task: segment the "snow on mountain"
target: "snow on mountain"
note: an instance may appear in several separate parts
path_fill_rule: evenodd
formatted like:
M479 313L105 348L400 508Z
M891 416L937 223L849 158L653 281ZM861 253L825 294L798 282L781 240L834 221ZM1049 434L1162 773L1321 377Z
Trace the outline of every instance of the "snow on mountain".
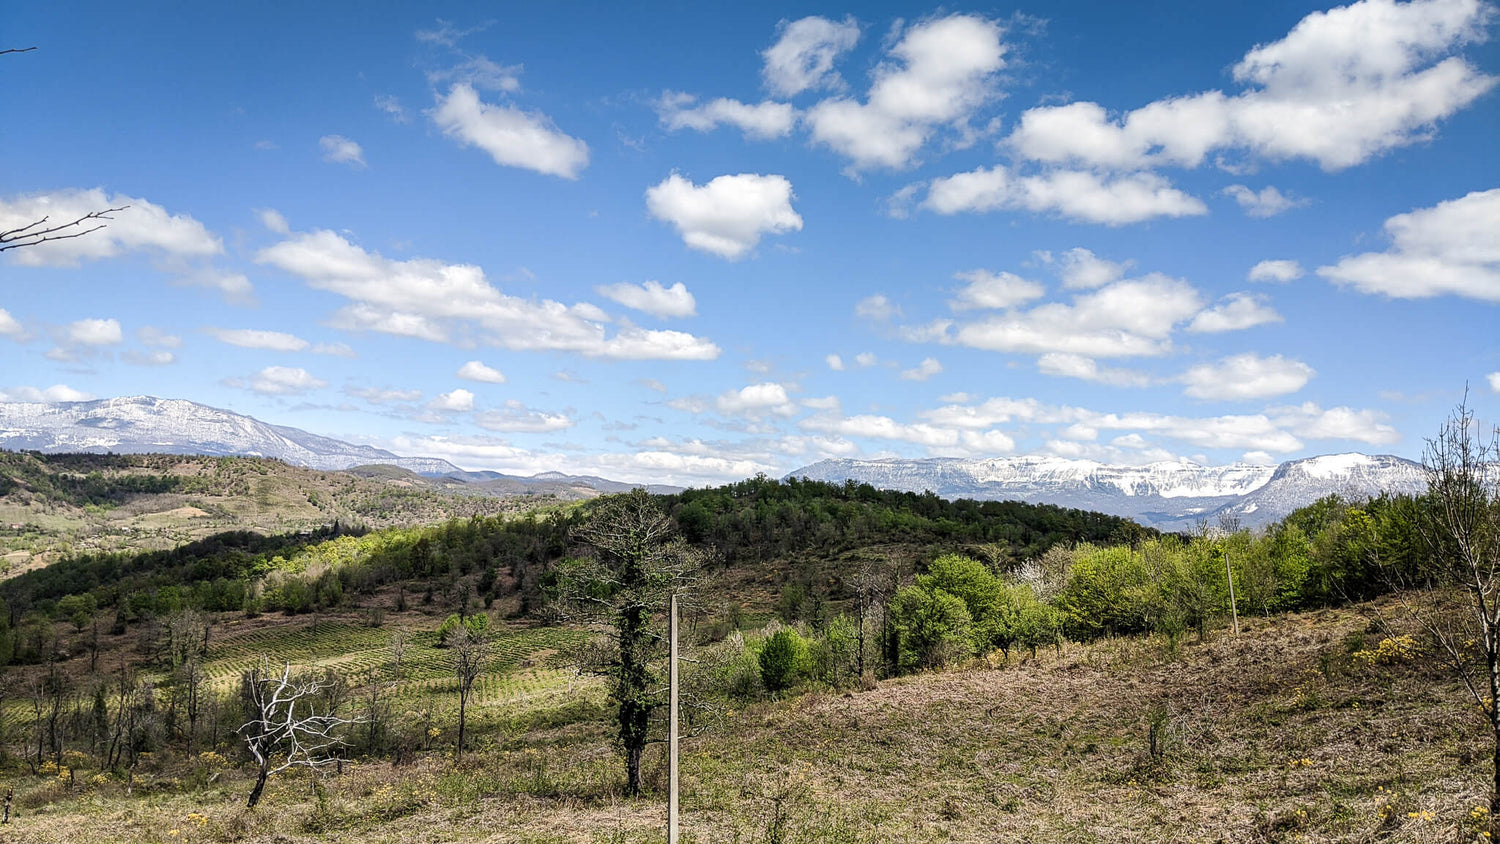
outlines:
M74 452L159 453L270 457L292 464L320 470L339 470L367 464L391 464L423 474L442 474L460 470L442 459L402 457L387 451L315 435L296 428L267 424L250 417L188 401L139 396L83 402L38 403L24 402L0 403L0 447L15 450L34 450L49 453Z
M1332 492L1358 498L1386 491L1416 493L1426 489L1421 465L1398 457L1350 453L1290 461L1274 467L1238 463L1214 467L1183 461L1158 462L1142 466L1114 466L1093 461L1053 457L893 459L869 460L829 459L792 471L788 476L841 483L850 479L882 488L918 492L929 490L943 497L1026 501L1092 510L1129 517L1159 528L1174 530L1192 529L1201 518L1215 524L1220 514L1236 517L1246 527L1271 522Z

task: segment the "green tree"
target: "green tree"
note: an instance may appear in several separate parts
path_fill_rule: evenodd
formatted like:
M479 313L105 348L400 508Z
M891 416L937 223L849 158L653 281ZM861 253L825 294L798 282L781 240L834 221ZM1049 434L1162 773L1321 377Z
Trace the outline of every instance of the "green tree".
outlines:
M791 628L782 628L770 637L763 646L758 657L763 684L768 691L775 693L789 688L800 674L806 670L809 659L809 651L807 643L797 631Z
M898 668L907 671L936 668L973 655L972 619L963 601L944 590L917 585L903 588L893 598L890 608L892 623L897 640Z
M625 757L628 794L638 796L642 790L642 756L650 736L655 713L665 705L662 666L666 648L660 617L672 592L687 590L698 567L698 556L677 536L670 521L652 496L640 489L600 500L591 514L573 533L588 554L563 560L552 572L552 587L560 612L594 624L602 637L602 646L589 649L581 657L581 669L607 677L611 700L616 708L617 737Z

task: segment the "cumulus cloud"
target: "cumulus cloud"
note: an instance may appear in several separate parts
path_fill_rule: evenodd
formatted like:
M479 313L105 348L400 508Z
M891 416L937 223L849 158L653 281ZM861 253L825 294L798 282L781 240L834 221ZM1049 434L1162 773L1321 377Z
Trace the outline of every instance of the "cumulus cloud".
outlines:
M8 311L0 308L0 336L18 337L24 333L22 326Z
M900 373L901 380L925 381L935 375L940 374L943 370L941 363L934 358L928 357L915 367L904 370Z
M970 131L968 123L976 110L994 97L995 75L1005 65L1001 27L993 21L974 15L959 14L924 21L907 28L889 50L889 58L877 68L865 101L844 97L826 99L809 108L803 117L815 141L849 158L855 169L882 167L897 169L910 166L921 149L942 128L950 129L961 142Z
M221 342L238 347L285 352L298 352L308 349L311 344L306 340L291 334L277 331L248 329L224 329L211 327L203 330Z
M324 160L333 163L341 163L360 168L366 167L361 146L356 142L346 137L339 135L327 135L319 138L319 146L322 151Z
M756 104L748 104L735 99L719 98L696 105L696 97L687 93L667 91L657 102L656 107L662 126L672 131L690 129L701 132L709 132L721 125L733 125L749 137L763 140L787 136L792 130L796 121L796 111L790 104L767 101Z
M1389 218L1383 226L1392 246L1385 251L1346 256L1335 265L1319 267L1317 273L1333 282L1365 293L1380 294L1393 298L1425 298L1442 295L1453 295L1500 303L1500 212L1500 188L1482 191Z
M433 123L447 135L465 146L474 146L488 153L501 166L517 167L575 180L589 162L588 144L560 131L547 116L537 112L527 112L513 106L484 103L470 83L454 84L446 96L439 96L436 106L430 113Z
M921 207L939 214L978 213L1002 210L1024 210L1044 214L1054 214L1069 220L1115 226L1142 222L1158 217L1204 216L1208 210L1202 201L1171 186L1165 178L1153 173L1142 172L1119 175L1102 175L1093 171L1055 170L1022 177L1000 165L933 179L929 184Z
M840 355L836 354L830 354L825 357L825 361L829 369L835 371L844 371L846 367Z
M549 413L532 409L515 400L508 400L502 409L483 411L474 413L474 423L490 431L514 433L542 433L562 430L572 427L577 423L566 414Z
M1215 91L1163 99L1116 117L1092 101L1034 108L1023 113L1006 144L1021 158L1049 164L1070 164L1126 170L1165 165L1198 167L1210 153L1238 150L1271 160L1308 159L1331 171L1353 166L1387 150L1430 137L1437 122L1466 107L1496 83L1453 51L1484 38L1490 9L1478 0L1416 0L1407 4L1385 0L1366 0L1343 7L1308 15L1281 40L1253 48L1231 71L1245 90L1234 96Z
M92 401L97 397L93 394L77 390L61 383L44 389L28 386L22 386L0 389L0 401L46 403Z
M89 213L120 207L102 222L104 227L87 235L9 251L10 261L27 266L75 266L82 261L113 258L130 251L142 251L169 259L207 259L223 253L223 243L200 222L187 215L172 215L163 208L142 198L119 194L110 195L100 188L89 190L67 190L0 198L0 230L13 230L44 220L48 226L76 220Z
M745 416L751 418L759 418L769 414L785 416L794 412L795 408L784 386L774 381L746 386L738 390L731 390L716 397L714 404L719 413L729 416Z
M1488 385L1493 392L1500 394L1500 371L1490 373L1487 377Z
M264 227L271 232L284 235L290 233L290 227L285 217L279 212L273 209L261 209L256 212L259 220Z
M719 176L700 186L675 173L646 191L647 208L651 215L674 226L688 246L732 260L742 257L758 244L762 236L800 230L804 221L792 208L793 192L791 182L781 175L741 174Z
M1282 322L1283 318L1260 297L1249 293L1237 292L1224 297L1221 304L1199 313L1187 327L1187 331L1199 333L1216 333L1241 330L1268 323Z
M1252 267L1247 276L1248 280L1254 282L1287 283L1301 278L1305 273L1300 263L1294 260L1275 259L1261 261Z
M461 388L449 392L440 394L428 403L428 409L445 412L466 412L474 409L474 393Z
M1316 373L1305 363L1278 355L1262 357L1253 353L1245 353L1192 367L1177 379L1187 385L1183 393L1194 398L1243 400L1264 398L1292 393L1301 389Z
M242 379L231 379L226 383L233 387L247 388L254 392L265 395L298 395L327 387L327 382L317 378L303 368L271 366L263 369L246 380Z
M876 294L863 298L855 305L855 316L876 321L885 321L901 315L901 309L895 305L884 294Z
M1309 200L1285 195L1273 186L1268 186L1257 192L1244 185L1234 184L1220 192L1234 199L1248 216L1256 218L1267 218L1291 209L1309 204Z
M696 316L696 300L683 283L678 282L669 287L664 287L657 281L649 280L640 285L623 282L612 285L603 285L595 288L599 294L626 307L665 319Z
M345 386L344 393L378 405L400 403L410 403L420 401L423 394L421 390L382 389Z
M997 273L977 269L955 273L954 278L968 282L949 303L954 310L983 309L1006 309L1044 296L1045 289L1039 284L1008 272Z
M860 36L859 26L851 16L840 22L813 16L791 22L782 21L778 28L778 40L761 54L764 61L762 76L765 84L773 93L789 97L813 89L842 87L843 81L832 67L838 57L854 47Z
M1059 352L1090 358L1165 355L1171 348L1170 336L1175 326L1198 313L1203 303L1197 291L1187 282L1154 273L1139 279L1123 280L1091 292L1075 296L1072 303L1048 303L954 326L942 323L908 334L913 339L924 338L995 351L1041 354Z
M457 370L456 374L458 378L484 383L499 384L506 383L506 378L502 372L489 366L478 360L472 360L465 363Z
M394 260L360 248L334 232L324 230L295 235L260 252L255 260L301 277L312 287L340 294L352 302L334 315L334 325L352 330L367 330L440 342L480 342L515 350L557 350L604 358L709 360L717 358L721 350L709 341L683 332L646 330L623 324L612 337L606 333L607 315L590 303L568 306L552 300L533 300L506 295L489 283L480 267L425 258Z
M114 319L103 319L91 318L72 322L66 328L63 335L64 341L69 344L84 346L102 346L120 344L124 338L120 323Z
M396 123L404 124L410 122L410 116L398 98L393 95L376 95L373 102L375 107L386 114Z
M1057 262L1058 268L1065 287L1072 288L1097 288L1118 280L1123 277L1130 262L1117 262L1098 257L1090 250L1079 246L1062 253Z
M1135 387L1149 386L1153 381L1147 374L1123 368L1100 367L1095 360L1081 355L1057 352L1051 352L1040 356L1037 361L1038 370L1048 375L1073 378L1112 386Z

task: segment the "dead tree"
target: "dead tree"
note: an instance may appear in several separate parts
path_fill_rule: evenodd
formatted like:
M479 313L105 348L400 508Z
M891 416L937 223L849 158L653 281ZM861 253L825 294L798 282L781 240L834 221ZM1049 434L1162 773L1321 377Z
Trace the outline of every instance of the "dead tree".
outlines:
M1465 398L1443 425L1437 437L1427 441L1423 462L1429 487L1418 513L1417 524L1427 546L1428 562L1413 579L1396 572L1397 586L1434 585L1439 589L1424 600L1401 596L1406 614L1424 629L1440 657L1450 666L1485 717L1493 740L1493 779L1490 805L1491 835L1500 836L1500 668L1500 427L1485 433L1478 426Z
M474 683L483 670L489 654L489 636L484 626L462 623L449 640L455 674L459 682L460 704L460 719L457 743L457 758L461 758L465 747L466 723L466 711Z
M256 782L248 798L247 806L252 808L257 805L269 776L295 766L317 769L335 762L334 752L346 744L336 731L357 721L318 711L316 706L324 697L327 675L293 676L289 663L284 665L282 671L276 672L269 660L263 660L260 666L245 672L242 677L242 692L249 720L238 729L258 767Z

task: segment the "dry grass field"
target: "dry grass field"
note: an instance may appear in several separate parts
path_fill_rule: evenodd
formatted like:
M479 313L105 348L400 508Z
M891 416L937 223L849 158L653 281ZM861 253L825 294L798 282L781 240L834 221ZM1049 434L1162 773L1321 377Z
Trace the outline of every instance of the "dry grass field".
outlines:
M1490 761L1482 716L1433 658L1416 648L1378 648L1383 637L1370 605L1248 622L1239 638L1223 633L1173 649L1160 640L1120 640L1022 659L979 661L964 669L882 682L866 691L814 692L745 706L712 732L686 741L683 768L684 840L697 842L1302 841L1482 842ZM15 818L0 830L2 842L579 842L663 842L665 769L658 751L647 765L655 795L635 802L622 798L623 774L599 706L600 688L582 682L563 696L550 674L545 695L493 694L478 708L478 746L457 763L445 741L403 765L351 762L340 777L275 777L259 809L243 809L248 776L212 758L185 767L143 765L127 796L125 783L81 766L67 775L15 776ZM434 677L431 696L449 694Z

